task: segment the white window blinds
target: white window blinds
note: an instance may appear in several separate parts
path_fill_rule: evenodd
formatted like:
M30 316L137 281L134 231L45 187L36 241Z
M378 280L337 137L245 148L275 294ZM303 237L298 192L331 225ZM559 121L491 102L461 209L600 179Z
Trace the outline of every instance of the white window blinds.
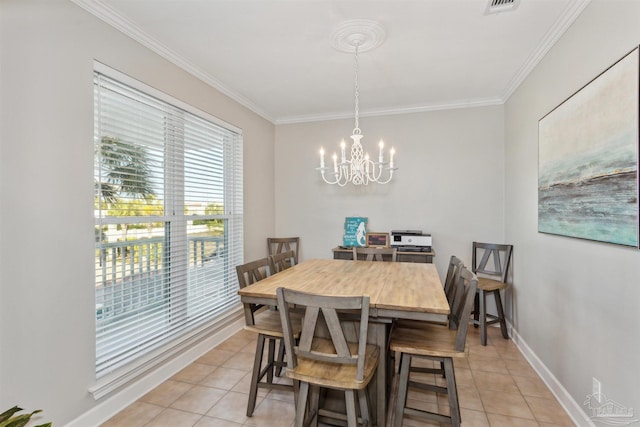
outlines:
M194 330L214 323L216 319L238 305L235 265L242 264L243 240L242 135L237 129L129 78L115 79L99 71L94 72L95 216L96 373L98 378L119 369L135 360L192 334Z

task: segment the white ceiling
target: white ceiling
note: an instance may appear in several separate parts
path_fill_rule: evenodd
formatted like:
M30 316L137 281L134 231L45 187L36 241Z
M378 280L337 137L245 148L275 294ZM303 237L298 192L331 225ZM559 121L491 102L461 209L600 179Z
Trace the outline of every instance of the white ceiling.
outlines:
M79 5L274 123L288 123L354 116L354 56L334 49L331 45L331 31L344 21L357 18L377 21L386 30L386 40L380 47L360 55L359 87L361 116L503 103L585 7L590 0L521 0L513 11L496 14L485 14L489 0L72 0Z

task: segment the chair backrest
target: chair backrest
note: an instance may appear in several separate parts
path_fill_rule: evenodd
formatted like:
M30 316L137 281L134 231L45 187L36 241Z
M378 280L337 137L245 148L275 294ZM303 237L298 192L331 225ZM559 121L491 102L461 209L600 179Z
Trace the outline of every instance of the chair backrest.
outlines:
M271 275L271 269L268 257L257 260L251 262L236 266L236 268L240 289L257 282Z
M285 238L267 238L268 255L274 255L285 252L293 251L295 254L295 259L296 265L299 261L299 253L300 237L287 237Z
M359 255L364 255L366 261L384 261L383 257L386 255L392 262L396 262L397 252L397 248L383 248L361 247L353 247L353 260L357 261L360 258Z
M466 267L462 266L460 272L456 286L457 287L456 294L449 318L449 325L450 329L457 329L455 343L455 347L457 351L464 351L469 321L474 302L477 286L477 276L469 271Z
M306 293L278 287L277 291L278 309L281 315L287 359L287 366L296 369L298 357L336 364L356 364L356 381L363 381L369 316L369 296L328 296ZM338 315L338 310L359 311L359 331L356 343L348 343ZM304 310L304 319L298 344L296 345L293 337L290 313L290 304L294 304L296 308ZM329 334L329 338L318 337L315 332L321 312ZM330 340L331 346L313 346L317 339Z
M247 286L255 283L271 275L271 270L268 257L262 259L256 260L245 264L236 266L236 270L238 278L239 286L241 289ZM251 318L253 319L253 314L264 305L258 304L250 304ZM256 323L252 320L250 324ZM246 318L248 323L250 319Z
M274 274L289 268L296 265L295 258L295 251L289 251L273 255L268 256L269 259L270 267L272 274Z
M472 263L472 270L474 274L497 277L499 281L506 283L513 245L473 242ZM493 257L493 269L490 262L488 261Z
M456 287L455 285L458 281L460 274L461 269L464 265L460 259L455 256L451 256L449 265L447 273L444 284L444 289L450 308L453 304L455 295Z

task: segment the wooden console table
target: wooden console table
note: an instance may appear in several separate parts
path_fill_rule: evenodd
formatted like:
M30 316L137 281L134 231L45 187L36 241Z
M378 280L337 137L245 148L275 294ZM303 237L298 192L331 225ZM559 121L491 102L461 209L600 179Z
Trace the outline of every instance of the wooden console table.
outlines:
M399 262L428 263L432 263L436 252L432 250L431 252L402 251L397 251L397 256L396 260ZM353 256L352 249L347 249L339 247L332 248L334 259L342 259L351 260Z

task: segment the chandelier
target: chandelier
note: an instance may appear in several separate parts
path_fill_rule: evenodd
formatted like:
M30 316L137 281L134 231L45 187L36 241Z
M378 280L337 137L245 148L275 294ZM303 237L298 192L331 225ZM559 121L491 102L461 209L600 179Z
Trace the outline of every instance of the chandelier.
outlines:
M394 169L394 148L390 149L388 163L384 157L384 143L381 139L379 143L378 161L373 161L368 154L364 152L361 142L363 135L359 126L359 88L358 84L359 52L373 49L381 44L384 37L384 31L377 22L366 20L351 20L342 24L334 31L333 42L335 48L344 52L354 53L355 63L355 126L350 137L353 141L350 150L350 159L346 158L346 144L343 139L340 144L341 153L340 160L335 152L332 157L332 166L325 166L325 156L324 149L320 147L320 167L315 169L320 171L323 180L328 184L344 186L348 183L355 185L367 185L371 182L386 184L390 182L393 176Z

